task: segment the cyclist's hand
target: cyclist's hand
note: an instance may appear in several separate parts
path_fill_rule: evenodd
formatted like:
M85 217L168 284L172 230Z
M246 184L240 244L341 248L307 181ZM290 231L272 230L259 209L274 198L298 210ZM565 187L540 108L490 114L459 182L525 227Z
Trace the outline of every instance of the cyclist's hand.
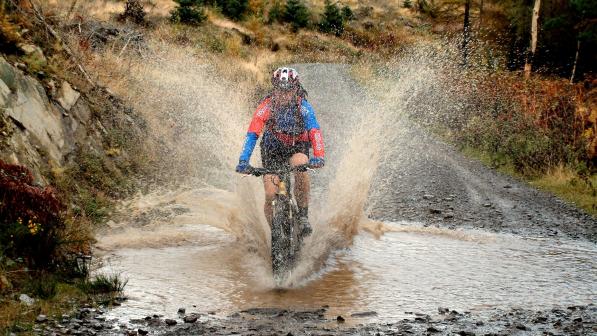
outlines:
M324 166L324 162L325 163L323 158L315 157L314 157L309 160L309 165L314 168L321 168Z
M250 168L250 166L248 162L244 160L240 160L239 163L236 168L236 172L239 173L247 174L249 172Z

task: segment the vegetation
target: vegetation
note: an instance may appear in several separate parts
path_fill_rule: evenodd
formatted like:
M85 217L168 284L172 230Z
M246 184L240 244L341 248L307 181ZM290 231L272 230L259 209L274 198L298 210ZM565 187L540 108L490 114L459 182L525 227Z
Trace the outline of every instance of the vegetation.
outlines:
M216 0L216 3L219 8L221 8L222 13L227 17L234 20L238 20L242 19L248 7L249 1L247 0Z
M61 240L61 233L64 228L63 215L66 207L58 199L54 190L50 187L42 188L33 185L33 177L28 169L21 166L8 164L0 160L0 223L1 227L0 234L0 252L4 257L13 259L22 258L28 267L36 269L55 269L59 257L58 250Z
M171 21L174 22L192 25L198 25L205 21L207 17L204 11L203 4L203 0L175 0L177 7L172 11L171 16Z
M138 24L142 24L146 22L145 20L146 14L140 0L128 0L125 4L125 11L121 14L120 19L123 20L130 20Z
M88 251L92 239L88 232L81 232L82 228L70 218L66 207L52 187L43 188L35 185L30 171L23 166L8 164L0 160L0 295L0 322L0 333L28 331L37 313L43 313L57 316L72 309L73 299L81 304L95 301L95 295L121 293L127 282L117 275L98 275L92 278L88 277L87 258L81 253ZM11 299L14 293L27 294L36 301L29 307Z
M325 33L332 33L337 36L341 36L344 31L345 18L337 4L330 1L331 0L326 0L324 12L322 16L321 22L319 24L320 30ZM344 7L346 8L351 9L348 7Z
M283 20L291 24L293 31L298 31L299 28L304 28L308 26L310 22L310 14L309 10L305 4L300 0L288 0L286 4L283 16Z

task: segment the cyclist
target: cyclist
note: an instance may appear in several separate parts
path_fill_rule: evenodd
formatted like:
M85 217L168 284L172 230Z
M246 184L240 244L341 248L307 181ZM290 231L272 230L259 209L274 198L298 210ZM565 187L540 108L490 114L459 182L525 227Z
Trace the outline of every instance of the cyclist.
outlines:
M319 168L324 167L324 147L322 135L312 107L306 99L307 93L299 82L298 72L291 68L283 67L275 70L271 78L273 89L260 103L255 111L248 130L236 170L239 173L247 173L250 168L249 161L258 138L263 133L260 147L263 167L269 169L280 169L288 162L292 167L309 163L312 167ZM294 192L297 203L299 223L303 234L308 235L313 231L308 220L308 211L310 182L308 172L297 172L295 175ZM264 212L270 226L272 222L272 204L276 191L279 178L274 175L264 175L265 196ZM309 159L309 143L311 147L313 156Z

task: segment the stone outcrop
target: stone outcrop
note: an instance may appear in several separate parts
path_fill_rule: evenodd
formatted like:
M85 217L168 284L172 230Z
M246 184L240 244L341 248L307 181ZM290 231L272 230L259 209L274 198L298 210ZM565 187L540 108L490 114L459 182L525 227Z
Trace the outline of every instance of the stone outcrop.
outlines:
M0 56L0 159L8 162L27 166L32 170L37 181L43 184L48 181L44 176L50 169L63 167L79 147L104 155L103 140L105 129L101 122L92 118L92 110L89 100L64 80L58 87L47 91L39 80L27 75ZM52 79L47 87L57 86Z

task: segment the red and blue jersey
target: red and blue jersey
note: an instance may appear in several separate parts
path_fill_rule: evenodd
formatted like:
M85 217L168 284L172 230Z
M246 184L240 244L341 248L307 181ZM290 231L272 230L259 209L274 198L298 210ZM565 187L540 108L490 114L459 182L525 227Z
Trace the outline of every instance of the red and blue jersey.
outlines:
M297 121L291 108L278 112L273 117L271 98L267 97L261 102L255 111L247 133L240 157L240 161L249 161L259 136L264 135L262 142L267 142L274 138L278 141L287 146L291 146L297 142L310 142L313 152L313 157L323 158L325 154L322 134L314 112L313 108L305 98L300 99L300 114L302 118L302 130L296 131ZM275 129L269 126L276 124ZM284 129L290 130L284 133ZM269 120L274 117L276 120Z

